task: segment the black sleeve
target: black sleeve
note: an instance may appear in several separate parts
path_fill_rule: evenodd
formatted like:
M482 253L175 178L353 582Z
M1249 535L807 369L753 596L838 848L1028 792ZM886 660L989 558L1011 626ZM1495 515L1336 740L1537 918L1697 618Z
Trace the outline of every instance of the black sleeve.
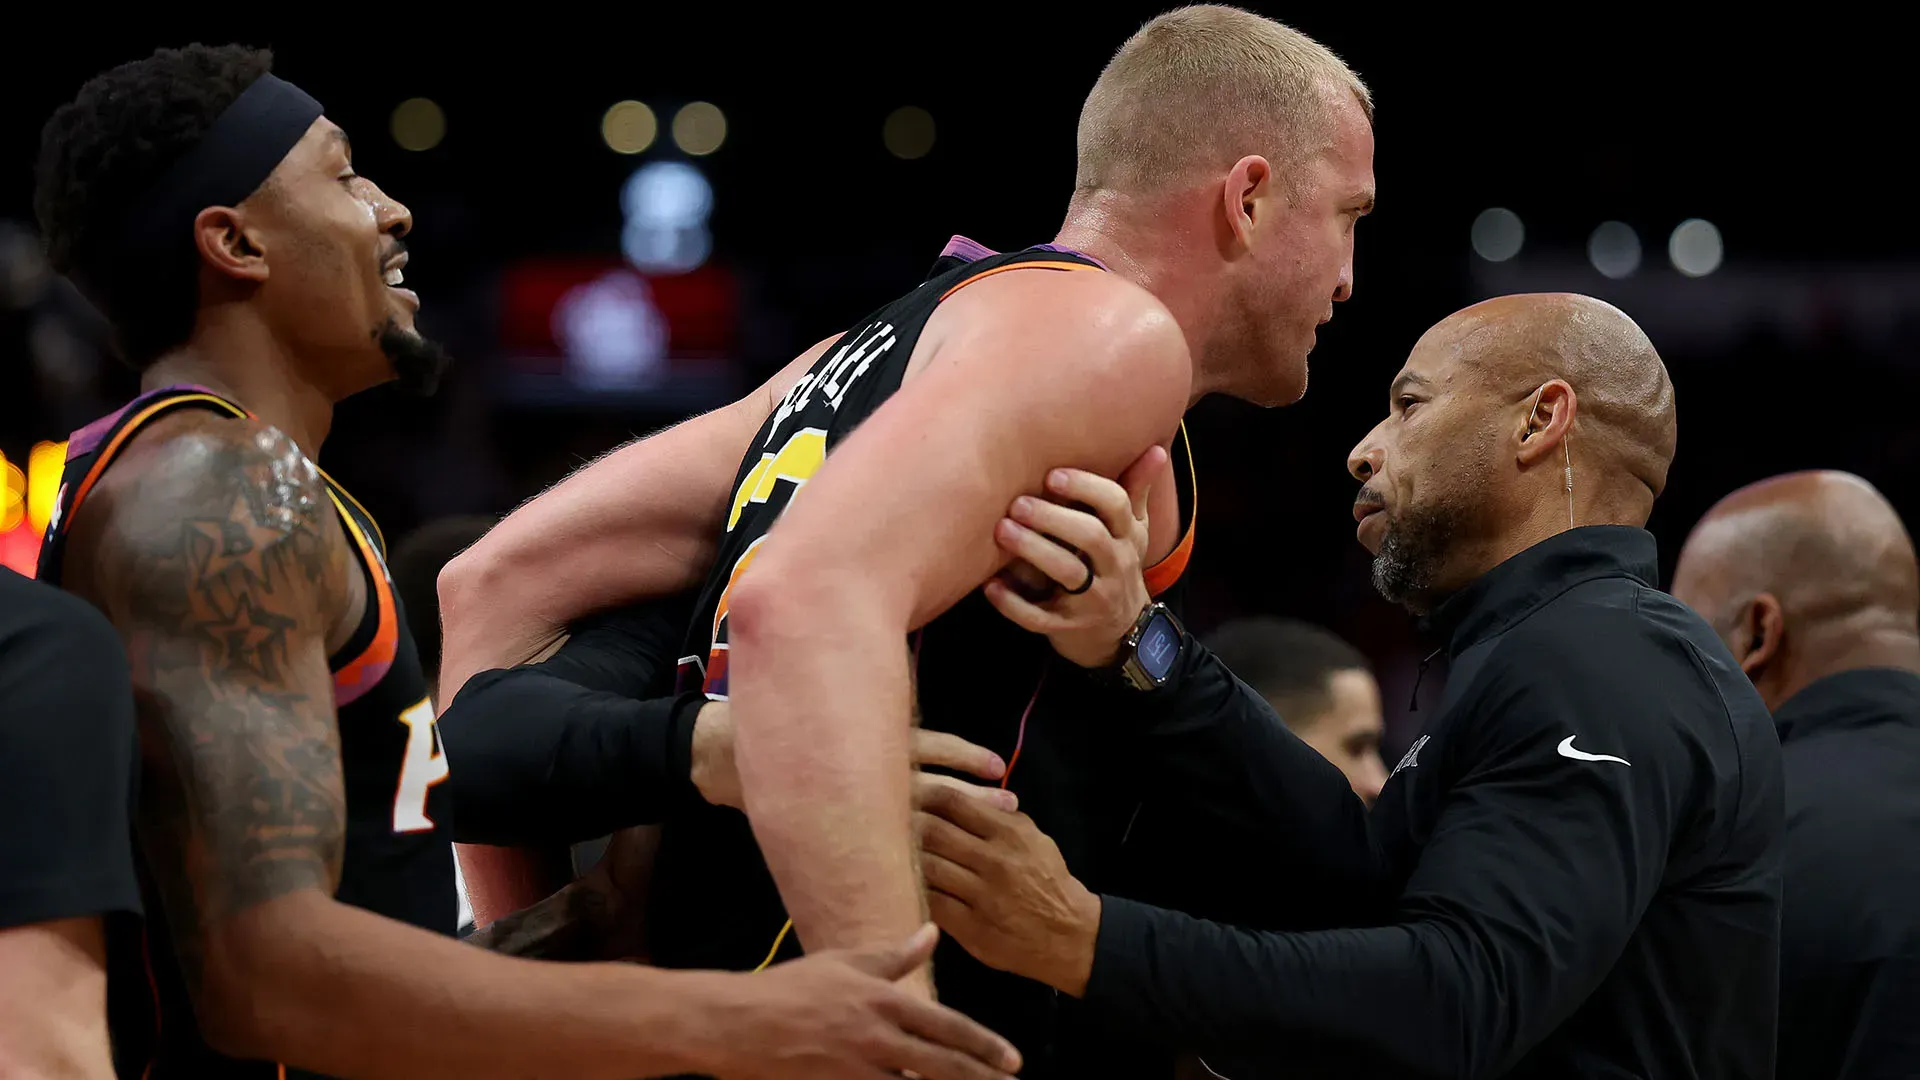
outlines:
M132 689L121 642L109 623L82 600L0 568L0 928L114 912L141 912L132 851L130 808L136 769Z
M1463 765L1387 926L1277 934L1245 931L1106 897L1086 1004L1104 1018L1200 1054L1273 1063L1335 1046L1352 1061L1402 1076L1496 1076L1548 1033L1594 990L1618 957L1663 878L1670 841L1682 816L1692 753L1676 711L1720 706L1679 676L1660 680L1657 660L1622 656L1589 640L1581 646L1495 652L1470 690L1454 753ZM1569 759L1555 749L1568 733L1577 733L1587 750L1626 758L1632 765Z
M1148 798L1122 851L1121 892L1242 925L1283 930L1351 924L1381 910L1388 897L1386 877L1369 830L1367 808L1338 768L1291 732L1264 698L1232 674L1217 656L1191 636L1175 679L1150 693L1108 688L1106 710L1132 729Z
M1915 1005L1920 1002L1920 955L1890 955L1814 965L1793 962L1790 949L1782 949L1777 1074L1780 1080L1887 1080L1920 1076L1920 1028L1914 1024ZM1783 943L1792 941L1783 927Z
M676 805L699 798L688 776L693 723L704 697L696 692L669 697L677 647L686 629L686 597L628 607L581 623L553 657L539 663L483 672L470 679L438 720L454 787L455 837L459 842L508 845L580 842L630 826L658 822Z

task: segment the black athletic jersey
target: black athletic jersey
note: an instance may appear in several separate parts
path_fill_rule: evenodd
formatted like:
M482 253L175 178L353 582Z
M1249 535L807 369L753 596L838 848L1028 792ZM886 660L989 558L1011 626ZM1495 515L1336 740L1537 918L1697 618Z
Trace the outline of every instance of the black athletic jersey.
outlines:
M347 645L331 658L348 818L342 873L336 895L340 901L436 932L453 935L457 917L448 772L421 663L385 563L385 542L373 518L343 488L322 473L366 584L366 614ZM115 1025L116 1058L122 1062L152 1061L146 1080L256 1078L313 1075L271 1063L234 1061L217 1055L200 1040L166 932L147 933L147 970L110 970L110 997L141 999L148 1022ZM72 435L56 507L40 554L39 578L60 584L66 522L127 444L156 418L180 409L205 409L237 418L250 415L240 406L200 387L174 386L150 392ZM136 1011L124 1000L116 1000L116 1018ZM158 898L149 893L148 912L160 913Z
M1046 640L1006 621L977 591L913 636L912 649L923 726L955 733L1018 763L1008 781L1026 811L1058 843L1072 871L1096 890L1102 863L1111 861L1141 800L1135 773L1117 763L1112 718L1083 707L1088 683L1057 658ZM773 523L840 441L898 390L924 325L941 301L972 282L1000 273L1104 272L1089 257L1047 245L999 255L957 236L920 286L886 306L839 339L786 394L763 424L740 466L717 560L697 604L679 689L703 688L711 699L726 700L728 684L727 614L732 587L753 560ZM784 908L743 813L703 806L665 823L651 914L656 960L669 966L742 969L799 955ZM1050 1075L1059 1033L1052 989L990 970L945 940L934 962L940 998L1014 1040L1027 1059L1027 1077ZM1162 594L1178 579L1192 549L1191 471L1182 431L1175 448L1184 537L1171 555L1148 572L1149 587Z

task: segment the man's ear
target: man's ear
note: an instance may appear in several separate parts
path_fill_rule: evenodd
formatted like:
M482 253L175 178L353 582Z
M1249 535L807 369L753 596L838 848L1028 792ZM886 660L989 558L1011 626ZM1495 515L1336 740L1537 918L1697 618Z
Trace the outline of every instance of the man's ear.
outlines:
M257 283L266 280L268 272L264 239L257 228L250 229L245 212L237 208L216 206L202 209L193 222L195 244L203 263L217 273L229 278Z
M1740 623L1740 646L1734 650L1738 662L1751 681L1758 683L1768 667L1780 654L1784 641L1784 622L1782 606L1776 596L1770 593L1761 593L1748 605Z
M1226 233L1234 245L1244 250L1252 248L1256 241L1256 228L1261 222L1261 201L1271 192L1274 181L1271 167L1266 158L1250 154L1236 162L1222 182L1221 195Z
M1551 455L1556 461L1562 457L1561 447L1568 435L1578 409L1577 393L1562 379L1553 379L1543 385L1527 403L1526 412L1519 417L1517 435L1517 456L1520 464L1530 466Z

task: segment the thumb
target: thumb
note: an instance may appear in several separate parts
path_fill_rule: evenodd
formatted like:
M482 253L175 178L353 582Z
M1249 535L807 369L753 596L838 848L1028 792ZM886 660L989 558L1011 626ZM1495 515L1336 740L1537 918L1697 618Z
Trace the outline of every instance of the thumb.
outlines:
M1155 480L1169 460L1165 449L1156 444L1143 453L1119 478L1120 485L1129 493L1133 515L1136 520L1146 519L1149 496Z
M891 981L905 977L921 967L930 959L938 940L938 930L931 922L923 925L900 945L871 948L850 953L847 957L848 964L861 972Z

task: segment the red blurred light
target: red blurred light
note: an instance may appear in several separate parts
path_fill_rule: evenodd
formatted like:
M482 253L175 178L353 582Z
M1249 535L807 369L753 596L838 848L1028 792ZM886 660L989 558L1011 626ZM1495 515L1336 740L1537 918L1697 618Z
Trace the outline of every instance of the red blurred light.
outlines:
M686 274L658 277L641 276L618 257L577 256L528 259L507 268L500 282L500 337L502 348L525 370L561 372L562 349L553 334L554 309L569 291L613 273L628 273L646 282L669 331L668 355L675 362L730 358L736 342L737 310L737 285L730 271L710 263Z

